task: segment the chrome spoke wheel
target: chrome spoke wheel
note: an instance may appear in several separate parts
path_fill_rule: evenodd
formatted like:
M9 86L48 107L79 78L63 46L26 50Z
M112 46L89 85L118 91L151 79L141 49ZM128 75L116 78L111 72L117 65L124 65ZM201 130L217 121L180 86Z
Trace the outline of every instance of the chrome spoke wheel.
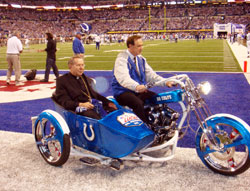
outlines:
M70 150L70 138L68 134L64 134L57 119L50 115L48 116L44 114L42 114L35 126L35 138L36 144L40 153L46 162L52 165L56 166L60 166L64 164L67 160L69 156Z
M204 164L209 168L215 172L225 175L232 176L242 173L250 167L249 148L249 144L248 137L238 130L238 126L233 123L228 119L223 119L223 121L216 121L210 120L213 122L208 122L211 132L209 137L201 128L197 131L196 140L196 150L198 155ZM211 135L212 134L213 139L211 142Z

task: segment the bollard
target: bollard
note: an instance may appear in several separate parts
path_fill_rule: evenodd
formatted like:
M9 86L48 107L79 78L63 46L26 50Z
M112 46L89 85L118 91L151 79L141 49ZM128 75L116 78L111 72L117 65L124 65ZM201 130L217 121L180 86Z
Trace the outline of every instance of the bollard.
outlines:
M247 61L244 61L244 71L246 74L247 70Z

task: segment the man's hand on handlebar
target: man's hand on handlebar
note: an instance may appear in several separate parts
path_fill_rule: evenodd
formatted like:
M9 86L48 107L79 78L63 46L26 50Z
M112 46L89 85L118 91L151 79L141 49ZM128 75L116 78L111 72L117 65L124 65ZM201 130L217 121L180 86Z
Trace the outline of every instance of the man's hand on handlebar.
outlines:
M167 81L166 83L166 87L167 86L170 88L174 86L178 86L177 85L175 82L171 81Z
M154 85L148 83L147 85L137 85L135 91L138 93L142 93L147 91L147 89L153 87ZM177 85L174 81L168 81L164 84L170 88L174 86L178 86Z
M148 91L147 90L146 86L144 85L137 85L136 88L136 92L141 93Z

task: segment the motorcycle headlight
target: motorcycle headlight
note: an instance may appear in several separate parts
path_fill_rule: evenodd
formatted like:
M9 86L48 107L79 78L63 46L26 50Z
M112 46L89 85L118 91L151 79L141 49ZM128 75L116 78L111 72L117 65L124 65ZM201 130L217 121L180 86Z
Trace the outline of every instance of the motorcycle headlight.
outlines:
M202 83L198 84L198 87L199 91L205 95L207 95L211 90L211 84L210 83L206 81L207 82L200 82Z

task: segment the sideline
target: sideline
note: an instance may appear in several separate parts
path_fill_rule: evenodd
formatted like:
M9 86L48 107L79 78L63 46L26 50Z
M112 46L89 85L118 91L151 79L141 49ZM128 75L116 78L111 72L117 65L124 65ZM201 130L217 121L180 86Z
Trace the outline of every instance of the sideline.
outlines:
M240 44L239 46L237 42L233 43L233 44L228 41L230 40L227 40L227 42L232 51L240 66L243 72L244 70L244 61L247 61L247 72L243 74L246 78L250 86L250 58L247 58L247 47L244 46Z
M120 171L116 171L104 166L94 167L83 165L79 156L75 156L71 155L65 165L61 167L53 167L44 161L37 148L32 134L17 133L0 131L0 139L1 149L0 156L1 160L0 171L0 183L1 191L15 191L13 190L26 191L66 190L73 191L85 190L96 191L166 191L164 190L173 191L180 190L187 191L208 191L212 190L225 191L244 191L249 190L250 184L249 180L250 174L250 169L240 175L233 177L224 176L214 173L203 165L196 153L196 150L192 148L176 148L175 158L165 163L157 163L141 162L125 161L125 168ZM195 139L190 139L192 143Z

